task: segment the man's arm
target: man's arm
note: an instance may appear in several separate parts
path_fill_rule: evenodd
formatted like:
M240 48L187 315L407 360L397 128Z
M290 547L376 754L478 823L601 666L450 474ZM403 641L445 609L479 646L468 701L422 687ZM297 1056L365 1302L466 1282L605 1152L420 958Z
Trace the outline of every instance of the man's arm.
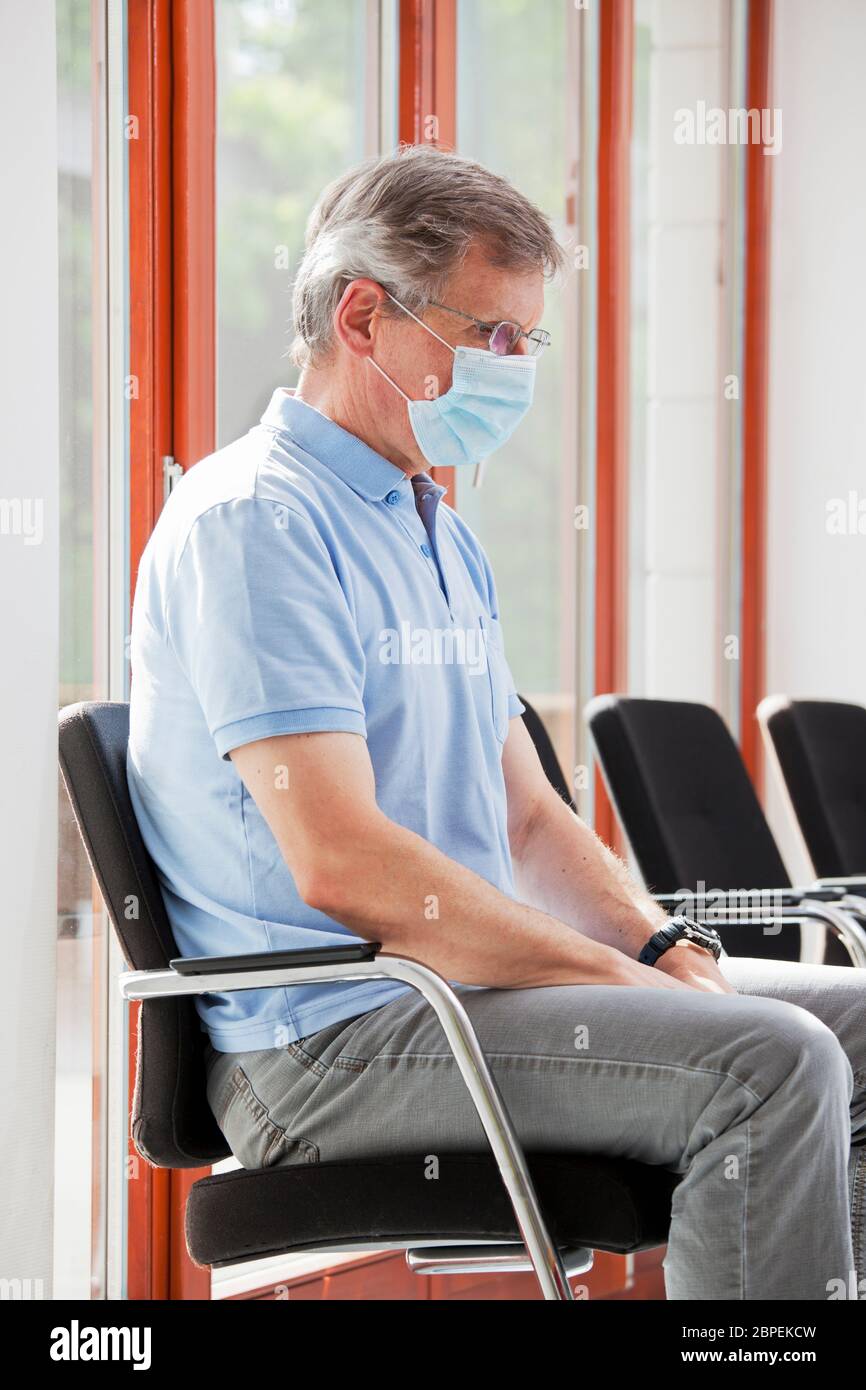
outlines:
M447 857L423 838L388 819L376 805L374 774L364 738L343 732L281 735L242 746L231 752L232 761L268 823L304 901L366 939L381 940L385 954L402 955L430 966L445 978L492 987L534 987L561 984L639 985L678 989L689 987L633 960L614 947L584 935L550 915L510 899L478 875Z
M551 787L522 718L512 718L503 756L508 802L508 828L517 888L525 901L559 919L587 937L604 943L634 960L653 933L667 920L667 914L632 877L623 864L587 825L580 820ZM649 973L662 972L715 992L735 993L708 952L689 943L681 943L664 953Z

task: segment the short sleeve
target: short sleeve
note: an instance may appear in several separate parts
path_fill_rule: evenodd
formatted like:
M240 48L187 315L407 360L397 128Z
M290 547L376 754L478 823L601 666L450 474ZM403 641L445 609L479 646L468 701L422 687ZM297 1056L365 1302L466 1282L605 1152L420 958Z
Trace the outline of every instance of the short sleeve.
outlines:
M240 498L215 506L195 519L167 595L165 619L169 641L195 694L220 756L226 758L233 748L276 734L324 731L367 733L363 700L365 660L350 606L328 548L308 518L268 499Z
M501 639L502 627L499 613L498 598L493 572L483 547L479 546L479 552L488 592L488 603L489 617L495 625ZM503 643L502 661L507 673L508 685L508 715L509 719L521 716L525 711L525 706L519 698L512 672L505 656Z

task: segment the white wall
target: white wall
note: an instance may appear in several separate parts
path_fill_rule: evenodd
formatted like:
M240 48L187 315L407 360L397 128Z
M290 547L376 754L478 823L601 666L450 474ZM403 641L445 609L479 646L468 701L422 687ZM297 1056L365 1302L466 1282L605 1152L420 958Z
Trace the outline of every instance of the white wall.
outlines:
M3 215L0 219L0 301L4 306L0 343L0 499L10 506L0 506L0 636L3 664L0 686L0 942L2 969L0 1004L0 1168L4 1185L0 1209L0 1281L21 1281L17 1295L50 1297L54 1107L57 788L56 751L58 661L57 181L54 0L33 4L0 0L0 50L9 56L0 85L0 168L3 180Z
M832 535L827 530L828 503L854 492L866 511L866 114L863 69L866 46L866 4L861 0L784 0L775 9L775 105L782 109L783 146L773 165L773 209L767 645L767 690L796 696L840 698L866 704L866 516L862 534ZM801 878L807 868L768 776L768 810L795 878Z

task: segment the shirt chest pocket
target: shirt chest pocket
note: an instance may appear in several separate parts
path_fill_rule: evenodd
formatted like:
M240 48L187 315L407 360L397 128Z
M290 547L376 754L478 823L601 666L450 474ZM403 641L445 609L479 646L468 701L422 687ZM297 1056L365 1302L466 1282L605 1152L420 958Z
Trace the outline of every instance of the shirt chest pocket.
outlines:
M480 615L479 622L482 632L482 648L484 655L485 676L477 679L484 679L485 700L489 700L489 708L495 734L500 743L504 743L508 734L509 713L510 677L505 655L500 623L486 615Z

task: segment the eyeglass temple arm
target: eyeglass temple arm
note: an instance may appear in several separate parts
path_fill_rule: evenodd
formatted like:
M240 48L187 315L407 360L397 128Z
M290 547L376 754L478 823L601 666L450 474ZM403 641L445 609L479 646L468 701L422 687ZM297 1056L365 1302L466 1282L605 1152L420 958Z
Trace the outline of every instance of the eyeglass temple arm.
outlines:
M481 319L464 311L460 311L436 301L430 300L429 304L445 311L472 321L482 328L491 330L491 335L503 323L513 324L519 331L519 337L524 337L541 345L547 344L550 336L546 329L534 329L528 332L524 330L514 320L502 320L496 323ZM539 337L532 336L539 333Z

